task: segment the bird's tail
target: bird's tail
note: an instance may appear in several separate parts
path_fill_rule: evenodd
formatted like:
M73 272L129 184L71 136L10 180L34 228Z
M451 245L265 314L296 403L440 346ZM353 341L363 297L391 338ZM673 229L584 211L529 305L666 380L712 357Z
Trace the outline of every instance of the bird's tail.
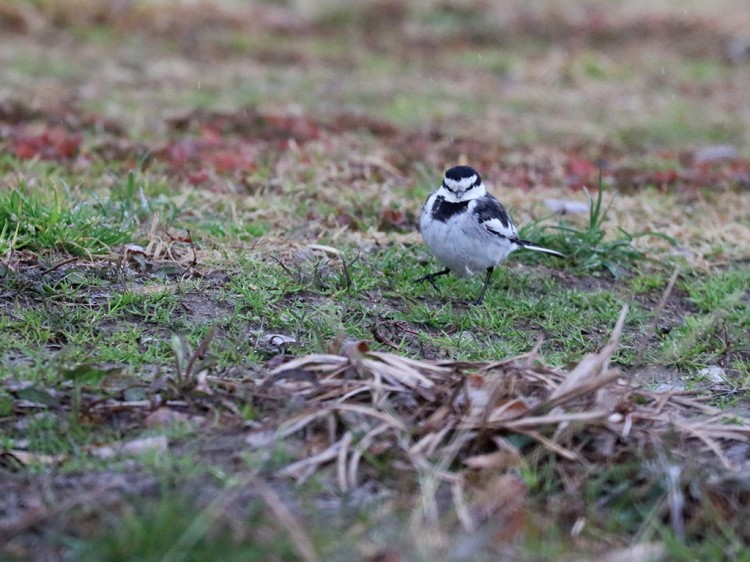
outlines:
M524 240L518 240L517 244L522 248L549 254L558 257L563 258L567 257L565 255L557 251L549 249L532 242Z

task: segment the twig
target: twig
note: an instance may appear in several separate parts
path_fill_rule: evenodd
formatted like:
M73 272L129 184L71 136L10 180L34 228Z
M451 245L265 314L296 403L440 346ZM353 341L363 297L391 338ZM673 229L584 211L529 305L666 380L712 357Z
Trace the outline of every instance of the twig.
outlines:
M269 258L276 262L293 280L297 280L301 282L302 280L301 274L298 272L297 279L295 277L292 271L278 258L274 256L269 256Z
M347 457L352 441L352 433L348 430L340 441L340 446L337 459L337 476L339 487L342 492L347 492L350 488L352 484L347 477Z
M617 346L628 311L628 306L624 305L611 335L607 343L598 353L587 354L552 393L543 406L548 409L561 402L569 399L573 396L580 394L579 389L585 383L597 381L596 386L601 386L612 378L617 378L606 367Z
M68 264L78 261L79 257L73 257L61 261L46 269L40 272L41 275L46 275Z
M8 270L12 269L11 263L15 252L16 244L21 223L20 220L16 225L16 226L12 240L10 242L10 246L6 260L6 267L3 277L7 274Z
M288 532L291 539L301 559L305 562L317 562L319 558L311 541L298 520L287 507L278 495L264 480L260 479L257 475L253 474L250 480L263 500L277 519Z
M376 342L386 345L394 349L399 349L399 346L390 339L382 334L379 330L377 325L373 324L370 329L373 336Z
M319 453L287 465L282 469L276 472L276 476L282 477L285 476L295 477L299 474L303 473L305 469L328 463L330 461L337 458L341 444L340 442L336 442L328 448Z
M187 376L191 373L196 360L204 358L213 339L216 331L216 326L212 326L201 341L195 351L189 359L186 370Z
M193 258L190 264L186 268L181 275L181 279L185 279L189 271L195 267L198 263L197 258L197 254L193 240L189 230L187 230L187 238L191 249L193 253Z
M684 539L685 528L684 523L684 516L683 512L685 504L685 499L680 486L681 466L674 464L670 464L666 469L666 477L668 493L668 500L670 515L670 523L676 538L681 540Z
M225 489L204 509L199 513L193 521L162 558L160 562L176 562L183 559L185 554L208 532L213 524L223 515L227 508L248 485L252 485L277 519L288 532L302 560L306 562L315 562L319 560L309 539L296 519L273 490L261 479L254 473L247 473L240 476L229 486Z
M348 265L345 257L341 254L340 258L342 265L343 272L344 276L344 284L343 289L348 291L352 286L352 281Z
M475 532L476 526L466 504L464 492L464 480L453 482L451 488L454 506L454 507L459 520L466 531L471 532Z
M668 299L672 292L681 271L678 263L674 269L665 289L654 311L654 315L647 329L642 336L639 345L639 350L633 363L634 366L640 366L642 359L647 347L646 344L650 338L662 313Z

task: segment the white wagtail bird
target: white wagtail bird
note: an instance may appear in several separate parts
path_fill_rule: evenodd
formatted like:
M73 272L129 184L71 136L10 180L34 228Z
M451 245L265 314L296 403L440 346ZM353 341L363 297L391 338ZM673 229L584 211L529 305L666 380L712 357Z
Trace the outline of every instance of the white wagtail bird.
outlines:
M517 230L503 205L487 191L479 174L470 166L455 166L446 171L441 186L429 196L423 208L420 220L420 227L422 238L433 255L444 265L446 269L420 277L417 282L428 281L439 292L435 278L453 272L462 277L468 277L484 271L486 275L481 292L474 304L482 303L494 269L501 262L514 250L522 248L546 253L559 257L566 257L560 253L529 241L519 239Z

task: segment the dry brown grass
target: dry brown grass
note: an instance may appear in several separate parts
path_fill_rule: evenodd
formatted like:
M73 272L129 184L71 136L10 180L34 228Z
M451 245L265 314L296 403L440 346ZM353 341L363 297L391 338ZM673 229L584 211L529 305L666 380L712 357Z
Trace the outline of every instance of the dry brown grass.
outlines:
M750 441L750 421L721 413L691 392L653 392L631 385L610 363L628 310L624 309L608 343L599 352L588 355L570 371L551 370L538 363L534 354L499 362L417 361L388 353L370 351L363 342L346 342L340 352L299 357L276 367L259 387L266 400L284 403L292 398L302 405L298 412L274 422L275 440L300 435L306 443L299 458L276 473L302 481L328 468L343 493L377 477L370 463L386 454L393 469L412 473L421 486L412 529L422 542L442 538L443 544L430 547L448 548L449 535L434 534L446 516L436 496L442 485L450 487L455 518L469 531L497 516L493 539L504 544L526 529L527 490L514 474L528 462L530 445L521 450L513 444L519 434L537 444L538 454L559 457L562 479L576 471L571 466L592 466L631 462L645 457L660 458L667 454L665 439L678 444L667 452L671 457L686 459L695 455L714 457L724 470L715 467L716 474L745 470L745 461L730 458L737 444L745 448ZM679 504L667 504L675 533L683 533L686 516ZM269 445L268 427L247 437L250 443Z

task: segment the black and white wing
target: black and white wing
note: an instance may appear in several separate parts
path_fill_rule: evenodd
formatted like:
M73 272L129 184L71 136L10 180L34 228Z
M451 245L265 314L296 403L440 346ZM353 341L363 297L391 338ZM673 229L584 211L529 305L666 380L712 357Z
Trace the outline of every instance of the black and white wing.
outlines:
M476 200L476 203L473 209L473 213L478 222L488 231L492 234L499 237L507 239L512 242L518 242L518 236L517 231L508 213L501 203L489 194Z
M479 222L487 231L496 236L507 239L513 246L517 247L549 254L558 257L566 257L561 253L544 247L530 241L519 239L517 231L508 213L501 203L495 198L488 194L488 195L477 200L473 212Z

